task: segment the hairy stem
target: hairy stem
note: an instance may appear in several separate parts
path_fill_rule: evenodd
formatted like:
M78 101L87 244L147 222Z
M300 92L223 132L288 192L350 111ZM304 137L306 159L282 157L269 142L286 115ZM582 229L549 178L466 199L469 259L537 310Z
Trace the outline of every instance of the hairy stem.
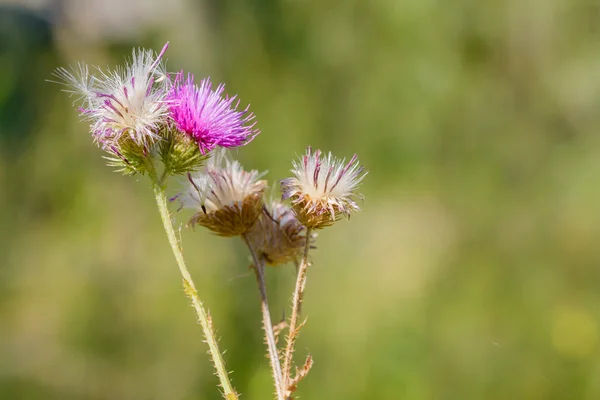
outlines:
M310 239L311 229L307 227L306 238L306 242L302 259L298 270L298 274L295 288L293 296L292 311L289 327L283 367L283 379L286 390L291 381L291 370L293 359L294 349L296 340L299 333L298 321L306 283L307 271L309 265L308 256L310 245ZM288 394L287 399L291 398Z
M246 235L242 235L243 238L252 256L259 289L261 297L261 302L262 320L269 357L278 400L284 400L285 396L285 390L283 383L280 363L273 328L271 317L269 309L264 274L264 261L257 256L256 252L252 246Z
M219 349L218 344L210 316L207 312L198 296L194 283L184 261L183 254L176 236L168 208L166 195L164 187L156 177L156 174L151 174L156 202L162 219L163 225L183 279L183 284L185 292L190 299L197 314L199 322L202 328L216 372L223 390L225 399L230 400L237 400L238 396L231 384L222 355ZM160 180L164 180L163 176Z

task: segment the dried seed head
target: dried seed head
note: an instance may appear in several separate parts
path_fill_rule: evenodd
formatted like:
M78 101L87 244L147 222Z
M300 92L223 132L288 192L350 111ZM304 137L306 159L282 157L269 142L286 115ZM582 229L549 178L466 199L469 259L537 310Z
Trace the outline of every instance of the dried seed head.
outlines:
M270 207L263 207L263 213L248 235L248 239L251 243L253 248L258 252L269 265L274 266L297 260L301 256L306 244L306 227L299 222L291 208L278 202L271 202ZM316 235L314 232L309 239L312 243Z
M217 150L213 154L204 171L193 174L188 174L189 183L185 191L176 197L181 203L182 207L196 209L197 213L188 221L191 226L198 224L206 227L218 235L228 237L241 235L249 232L261 214L263 203L262 197L267 185L265 180L259 180L264 174L254 170L249 172L244 170L238 161L232 161L226 158L223 150Z
M294 160L291 172L295 176L281 181L282 198L290 200L294 211L299 221L309 228L318 229L331 225L343 215L349 218L352 211L360 211L359 207L354 199L363 197L355 192L367 172L359 164L356 154L351 158L349 162L345 164L345 159L341 160L333 157L331 153L323 157L320 150L313 151L309 146L305 155L300 158L299 162Z
M145 147L159 140L161 131L168 118L168 103L166 96L170 83L162 62L162 58L168 46L168 42L157 56L152 50L134 49L131 61L124 67L106 71L96 68L96 74L91 74L87 65L79 64L70 69L60 68L54 74L67 87L66 92L76 95L81 105L79 111L84 118L90 121L90 128L95 141L105 150L115 154L122 153L123 142L127 143L131 142L139 147Z

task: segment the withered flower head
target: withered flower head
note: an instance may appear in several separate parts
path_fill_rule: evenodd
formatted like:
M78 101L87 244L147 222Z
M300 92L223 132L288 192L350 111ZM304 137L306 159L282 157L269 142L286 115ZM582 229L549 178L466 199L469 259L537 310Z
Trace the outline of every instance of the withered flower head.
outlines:
M248 235L248 239L252 246L269 265L274 266L294 261L300 258L305 247L307 238L306 233L306 227L299 222L291 208L278 202L273 201L270 205L263 208L263 213ZM309 239L312 244L317 233L312 233Z
M224 150L217 150L213 154L204 171L193 174L188 174L189 183L185 191L176 197L181 203L182 207L196 209L197 213L188 221L191 226L198 224L206 227L218 235L228 237L241 235L249 232L261 214L263 203L262 197L267 185L265 180L259 180L264 174L254 170L248 172L244 170L238 161L233 161L224 156Z
M330 153L324 157L319 149L314 152L309 146L305 155L300 158L299 162L294 160L291 172L295 176L281 181L282 198L290 200L294 211L299 221L309 228L319 229L332 224L343 215L349 218L351 212L361 210L354 200L362 197L355 192L358 186L367 173L359 163L355 154L346 165L345 159L337 159Z
M169 81L162 58L168 47L168 42L157 56L152 50L141 49L133 50L132 57L126 66L106 71L96 68L95 74L90 73L89 67L85 64L79 64L69 69L60 67L54 74L68 88L64 91L78 96L76 102L80 102L79 111L84 118L90 121L90 128L95 141L104 149L112 153L121 154L124 143L145 147L161 139L161 129L167 123L169 102L166 98Z

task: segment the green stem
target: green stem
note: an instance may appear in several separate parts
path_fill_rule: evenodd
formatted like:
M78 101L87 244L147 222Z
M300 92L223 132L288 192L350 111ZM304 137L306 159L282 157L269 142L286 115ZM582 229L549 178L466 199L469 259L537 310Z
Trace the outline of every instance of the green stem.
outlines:
M183 279L183 284L185 292L190 299L197 314L199 322L201 326L205 336L218 378L223 389L225 399L230 400L237 400L238 396L233 388L228 375L222 355L219 349L211 318L205 309L199 298L193 281L184 261L184 257L175 233L169 211L167 205L167 198L163 184L158 180L154 171L151 171L150 177L153 183L153 187L156 201L166 233L181 274ZM163 176L160 180L164 180Z
M275 339L271 317L269 309L264 274L264 261L257 256L256 252L245 234L242 237L252 255L254 267L261 297L261 305L263 328L265 332L265 339L267 346L274 382L278 400L283 400L285 397L285 390L283 384L280 361Z
M291 381L291 368L292 366L295 343L298 336L300 327L298 323L306 282L308 265L310 265L308 261L308 255L310 247L310 241L311 229L307 227L306 238L306 242L302 260L298 272L295 290L293 295L292 312L288 333L283 366L283 382L286 388L287 389ZM287 399L291 398L289 394Z

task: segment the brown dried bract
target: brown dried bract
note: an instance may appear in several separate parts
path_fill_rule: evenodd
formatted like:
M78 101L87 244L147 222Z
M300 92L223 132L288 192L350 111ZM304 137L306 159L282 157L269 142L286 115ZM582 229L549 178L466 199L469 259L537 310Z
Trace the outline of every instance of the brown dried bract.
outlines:
M248 233L256 223L262 212L262 208L263 204L262 197L266 183L266 181L263 188L245 197L241 203L239 202L208 213L202 211L195 214L190 220L188 224L192 226L199 224L209 229L217 235L225 237L230 237L242 235Z
M275 266L297 260L301 255L306 243L306 227L300 223L290 208L280 203L272 203L270 210L265 207L261 216L256 224L250 232L248 237L253 246L265 261L268 265Z
M315 229L320 229L331 225L341 218L344 215L337 205L328 205L321 202L312 200L307 196L302 196L292 200L292 207L299 221L308 228Z

